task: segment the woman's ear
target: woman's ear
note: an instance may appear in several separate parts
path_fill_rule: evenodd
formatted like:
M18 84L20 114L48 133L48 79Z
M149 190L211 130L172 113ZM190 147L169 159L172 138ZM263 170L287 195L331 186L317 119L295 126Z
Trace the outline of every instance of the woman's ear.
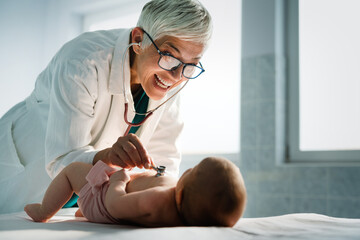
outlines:
M140 53L141 49L141 44L143 37L143 32L141 28L140 27L136 27L132 30L131 35L131 43L134 43L133 48L134 52L138 54Z

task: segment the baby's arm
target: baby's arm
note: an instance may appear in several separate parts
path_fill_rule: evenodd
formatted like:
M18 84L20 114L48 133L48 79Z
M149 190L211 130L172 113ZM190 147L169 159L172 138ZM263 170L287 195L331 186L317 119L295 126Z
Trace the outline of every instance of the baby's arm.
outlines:
M126 193L125 189L127 183L130 179L129 175L124 170L120 170L112 175L110 178L110 184L107 192L105 198L105 206L110 215L116 218L125 220L129 220L134 219L148 215L150 212L148 206L148 200L154 195L154 191L150 190L147 190L130 193Z
M124 169L121 169L110 176L109 185L105 198L105 205L108 209L108 205L110 207L113 202L113 199L120 197L126 194L126 186L129 181L130 181L130 177Z

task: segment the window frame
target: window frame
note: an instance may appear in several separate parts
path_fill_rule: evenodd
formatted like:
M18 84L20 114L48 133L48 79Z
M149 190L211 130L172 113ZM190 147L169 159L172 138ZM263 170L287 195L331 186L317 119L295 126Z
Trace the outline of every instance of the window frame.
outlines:
M283 5L285 20L284 26L285 28L284 32L285 44L285 53L287 57L287 70L286 74L287 80L287 131L286 162L296 163L297 162L314 162L329 163L333 162L340 163L360 163L360 150L353 150L305 151L300 151L299 110L300 112L299 103L300 105L299 98L299 0L293 0L291 1L279 1L278 3Z

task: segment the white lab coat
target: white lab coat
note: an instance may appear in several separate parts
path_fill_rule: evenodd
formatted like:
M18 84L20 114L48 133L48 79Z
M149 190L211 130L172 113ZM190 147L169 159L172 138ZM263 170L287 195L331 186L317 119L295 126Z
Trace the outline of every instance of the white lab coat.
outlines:
M127 127L124 118L124 110L123 81L125 81L126 94L129 101L129 121L134 117L132 96L130 90L130 74L128 56L123 63L123 55L128 45L131 29L119 29L115 30L85 33L64 45L54 57L44 71L38 76L34 90L29 97L9 110L0 120L0 213L17 211L22 210L25 204L33 202L40 202L47 187L51 180L69 163L77 161L91 163L95 155L98 151L113 145L119 137L123 135ZM177 146L177 140L183 126L179 113L179 96L176 96L157 110L137 132L140 139L157 165L165 165L169 173L177 176L180 162L180 153ZM148 110L158 106L161 101L154 101L150 99ZM125 71L123 75L123 64Z

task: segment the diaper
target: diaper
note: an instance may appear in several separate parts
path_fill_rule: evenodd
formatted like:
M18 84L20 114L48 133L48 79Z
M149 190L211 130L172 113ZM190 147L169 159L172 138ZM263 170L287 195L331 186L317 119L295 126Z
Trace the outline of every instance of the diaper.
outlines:
M80 190L79 194L78 204L80 209L83 214L88 220L92 222L103 223L118 223L119 221L111 216L108 212L105 207L105 198L109 185L109 176L113 173L117 171L117 169L111 167L99 160L91 169L89 173L87 174L86 179L89 182Z

